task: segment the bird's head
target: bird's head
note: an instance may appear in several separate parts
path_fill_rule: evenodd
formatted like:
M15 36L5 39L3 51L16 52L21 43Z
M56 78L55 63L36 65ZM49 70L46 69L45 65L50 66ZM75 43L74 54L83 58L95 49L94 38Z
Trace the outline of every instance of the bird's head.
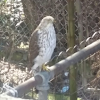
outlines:
M39 26L44 27L45 27L50 24L53 24L54 22L54 18L51 16L47 16L45 17L41 20L41 21Z

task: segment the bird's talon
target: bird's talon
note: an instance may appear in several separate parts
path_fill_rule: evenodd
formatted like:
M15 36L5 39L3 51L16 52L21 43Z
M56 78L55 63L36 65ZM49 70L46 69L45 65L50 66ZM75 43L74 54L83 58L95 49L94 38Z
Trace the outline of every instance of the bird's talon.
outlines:
M48 65L47 67L44 63L42 66L42 70L45 71L50 71L50 69L48 69Z

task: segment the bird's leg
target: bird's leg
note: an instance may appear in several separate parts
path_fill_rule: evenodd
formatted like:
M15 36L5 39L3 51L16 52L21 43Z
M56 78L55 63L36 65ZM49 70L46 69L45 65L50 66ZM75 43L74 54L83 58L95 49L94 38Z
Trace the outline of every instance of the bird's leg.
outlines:
M36 64L32 66L32 74L34 75L39 72L39 66Z
M42 65L42 70L45 71L50 71L50 69L48 67L50 66L46 65L46 63Z
M34 75L39 72L36 70L38 69L32 69L31 73Z

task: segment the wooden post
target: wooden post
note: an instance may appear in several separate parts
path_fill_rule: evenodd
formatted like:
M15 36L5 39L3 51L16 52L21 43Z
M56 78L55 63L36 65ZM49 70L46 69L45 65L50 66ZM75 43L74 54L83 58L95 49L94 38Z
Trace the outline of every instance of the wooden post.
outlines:
M78 18L78 29L79 39L79 43L80 43L84 40L83 35L83 20L82 16L83 18L81 8L81 4L80 0L76 0L75 4ZM80 73L82 78L82 86L84 87L84 91L87 89L85 87L87 83L87 74L86 61L81 60L81 62L79 70ZM84 42L81 46L80 44L80 48L83 49L85 46ZM88 66L88 68L89 68L89 67Z
M68 47L72 47L73 48L75 44L75 31L74 18L74 0L68 0ZM75 65L71 65L70 68L70 100L77 100L77 95L76 82L76 69ZM76 51L72 49L71 48L70 55L74 53Z

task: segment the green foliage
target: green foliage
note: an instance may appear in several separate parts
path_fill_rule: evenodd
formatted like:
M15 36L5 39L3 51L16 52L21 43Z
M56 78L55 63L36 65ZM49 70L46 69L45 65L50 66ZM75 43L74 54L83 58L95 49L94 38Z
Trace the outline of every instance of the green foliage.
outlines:
M1 0L0 2L0 6L5 5L7 1L8 0Z
M68 96L66 96L62 94L49 94L48 96L48 100L70 100L70 97ZM81 100L81 98L77 98L77 100Z
M19 61L23 59L23 54L20 52L17 51L13 54L12 59L12 60L17 61Z
M54 93L56 94L49 93L48 96L48 100L70 100L70 97L63 94L58 94ZM37 99L38 99L38 95L34 93L33 92L33 97ZM27 95L30 97L32 97L32 92L29 92ZM77 100L83 100L81 98L77 98Z
M0 53L0 59L4 57L5 55L4 51L1 50Z

